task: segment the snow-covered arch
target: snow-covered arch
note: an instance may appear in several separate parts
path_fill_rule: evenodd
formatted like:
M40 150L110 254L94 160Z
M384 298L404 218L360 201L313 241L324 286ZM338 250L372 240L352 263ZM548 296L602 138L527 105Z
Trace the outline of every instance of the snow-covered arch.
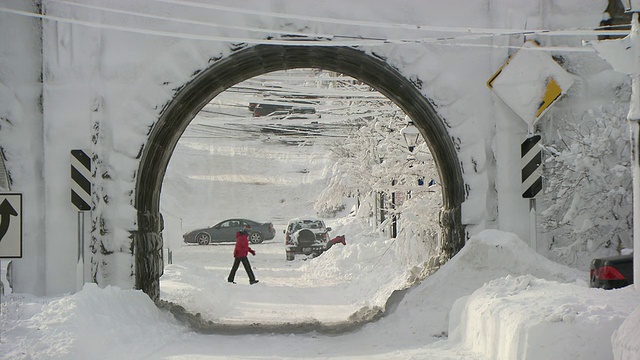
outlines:
M300 68L319 68L334 71L354 77L370 85L393 101L414 120L429 147L437 165L442 184L443 196L443 205L440 216L443 235L443 256L451 257L464 246L464 228L461 218L461 205L464 200L464 182L456 148L445 125L429 101L420 91L421 83L409 80L381 58L353 48L341 47L259 45L240 49L202 71L178 91L154 125L144 148L139 167L135 195L135 206L138 212L138 230L134 231L135 261L135 285L155 299L159 296L159 284L162 243L161 233L163 226L162 216L160 212L160 196L164 176L173 151L182 134L196 114L213 98L228 88L247 79L273 71Z

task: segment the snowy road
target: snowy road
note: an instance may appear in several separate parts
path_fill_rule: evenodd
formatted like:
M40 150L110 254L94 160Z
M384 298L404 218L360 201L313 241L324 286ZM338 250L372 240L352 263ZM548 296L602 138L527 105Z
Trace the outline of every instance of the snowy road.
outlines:
M282 233L273 240L251 246L256 252L256 256L249 256L259 284L249 286L247 274L241 265L236 275L236 284L231 284L226 281L233 261L233 243L224 243L205 246L185 244L173 250L173 264L166 266L164 275L161 279L161 299L181 305L193 313L200 313L204 319L220 324L238 325L261 324L265 325L296 324L313 324L322 323L327 325L348 322L351 315L362 308L363 300L360 294L349 291L350 278L324 275L321 269L309 268L310 258L298 256L294 261L285 261ZM337 252L341 250L337 245L333 251Z

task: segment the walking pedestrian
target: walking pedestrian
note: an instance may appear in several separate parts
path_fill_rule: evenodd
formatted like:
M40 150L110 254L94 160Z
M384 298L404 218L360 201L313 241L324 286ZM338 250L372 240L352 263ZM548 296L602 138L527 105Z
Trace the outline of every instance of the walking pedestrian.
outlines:
M235 284L235 274L241 262L249 278L249 283L252 285L259 282L255 277L248 259L248 252L255 256L255 251L249 247L248 235L249 235L251 227L250 225L246 225L244 229L236 232L236 242L234 250L234 262L227 281Z

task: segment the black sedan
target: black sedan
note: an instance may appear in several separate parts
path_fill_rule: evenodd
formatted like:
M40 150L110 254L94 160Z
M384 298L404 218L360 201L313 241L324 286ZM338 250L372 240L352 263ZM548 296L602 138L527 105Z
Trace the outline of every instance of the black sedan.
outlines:
M609 289L621 288L633 284L633 254L624 255L600 258L593 259L590 266L590 287Z
M249 241L253 244L258 244L266 240L274 239L276 231L271 222L261 223L246 219L227 219L210 227L193 230L183 235L184 243L195 243L201 245L206 245L213 242L236 242L235 235L237 231L241 230L247 225L251 225L251 231L249 235Z

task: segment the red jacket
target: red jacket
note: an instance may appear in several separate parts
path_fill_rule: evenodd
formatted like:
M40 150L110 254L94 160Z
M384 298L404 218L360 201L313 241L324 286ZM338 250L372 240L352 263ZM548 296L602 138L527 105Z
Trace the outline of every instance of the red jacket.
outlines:
M234 258L241 258L246 257L250 251L254 255L255 253L249 246L248 238L248 234L244 231L240 231L236 233L236 242L234 252Z

